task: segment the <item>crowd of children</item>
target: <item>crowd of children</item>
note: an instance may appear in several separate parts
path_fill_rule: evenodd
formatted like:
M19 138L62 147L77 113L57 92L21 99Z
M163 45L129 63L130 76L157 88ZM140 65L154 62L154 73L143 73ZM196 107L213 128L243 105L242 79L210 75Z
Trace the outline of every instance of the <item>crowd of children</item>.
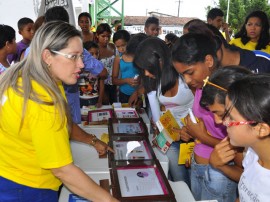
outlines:
M185 181L190 188L196 200L216 200L220 202L249 201L269 201L270 193L267 189L270 177L270 160L267 153L270 142L270 76L270 48L269 22L266 14L261 11L254 11L247 15L245 22L240 31L231 39L229 27L223 20L224 14L220 9L216 8L210 10L207 16L207 23L197 19L192 20L184 26L184 36L178 37L172 33L166 35L165 41L158 38L160 27L158 17L149 17L145 23L144 32L132 35L120 26L113 30L108 23L102 23L97 26L95 33L91 32L92 19L90 13L84 12L78 16L78 25L81 30L74 30L72 26L64 29L71 30L74 34L68 42L61 44L65 50L65 45L69 47L73 44L79 47L77 52L63 53L57 49L42 49L42 65L38 64L47 70L36 70L42 72L43 82L34 73L34 78L45 88L50 89L46 92L55 104L59 98L60 105L56 104L56 108L66 116L71 113L71 132L79 131L77 136L70 136L76 140L85 142L84 137L85 133L78 129L76 123L80 123L80 107L92 105L99 107L117 102L135 104L141 94L155 93L161 111L170 110L181 127L174 130L178 132L178 138L173 143L166 154L169 160L169 179L173 181ZM25 86L18 91L18 86L9 82L7 74L18 75L17 79L21 75L15 71L5 71L13 68L12 63L18 71L23 64L30 68L28 61L36 62L34 57L35 53L28 48L33 38L35 45L39 43L34 34L41 29L46 32L43 24L56 19L51 19L41 16L35 22L27 17L21 18L18 22L19 33L22 37L21 41L16 43L15 30L7 25L0 25L0 72L6 84L0 94L5 97L8 85L22 94L21 90L27 90ZM51 63L56 56L62 56L75 62L77 66L76 79L66 78L58 74ZM44 75L51 71L60 78L53 84L58 84L58 80L63 81L69 108L65 105L63 100L58 97L56 88L43 84L49 79ZM179 151L182 144L192 140L196 143L190 161L183 165L178 165ZM27 91L29 97L23 97L32 101L42 103L38 94ZM100 141L96 148L100 154L110 149L106 144ZM197 123L192 122L191 118L188 114L191 108L197 119ZM97 141L95 136L91 136L91 141L95 147ZM7 141L3 136L4 130L0 128L0 137ZM0 173L0 181L6 177L4 172ZM65 19L57 18L68 23L68 15ZM77 41L83 42L82 47L78 45ZM31 58L26 60L29 50ZM66 27L63 22L59 27ZM0 160L0 166L5 164ZM81 193L91 198L87 193ZM155 122L151 125L156 128ZM24 77L24 80L32 79ZM184 125L181 119L185 119Z

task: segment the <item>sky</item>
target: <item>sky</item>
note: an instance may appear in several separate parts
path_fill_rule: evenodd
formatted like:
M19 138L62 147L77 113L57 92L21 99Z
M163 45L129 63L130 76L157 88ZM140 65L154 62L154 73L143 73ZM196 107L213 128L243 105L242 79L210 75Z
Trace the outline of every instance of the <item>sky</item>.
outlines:
M124 15L133 16L145 16L147 12L155 11L158 12L171 15L178 16L178 12L179 0L124 0ZM216 0L180 0L180 5L179 16L182 17L195 17L199 18L203 20L206 20L206 8L207 6L216 7L217 5Z

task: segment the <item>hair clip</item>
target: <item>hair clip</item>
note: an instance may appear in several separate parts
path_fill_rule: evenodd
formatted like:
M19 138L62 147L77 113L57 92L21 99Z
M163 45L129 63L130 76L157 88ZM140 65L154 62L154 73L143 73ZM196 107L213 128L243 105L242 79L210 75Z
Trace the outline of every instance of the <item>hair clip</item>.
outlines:
M213 86L217 88L226 92L227 92L227 89L224 88L209 81L209 77L208 76L203 80L204 82L203 88L204 87L208 84Z

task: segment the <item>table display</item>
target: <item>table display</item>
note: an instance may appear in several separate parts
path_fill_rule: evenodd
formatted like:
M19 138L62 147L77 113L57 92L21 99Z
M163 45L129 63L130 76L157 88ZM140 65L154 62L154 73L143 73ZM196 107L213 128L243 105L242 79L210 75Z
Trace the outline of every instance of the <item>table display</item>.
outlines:
M116 161L112 163L111 175L112 187L112 192L114 197L121 201L169 201L176 201L174 194L162 169L158 161L155 160L140 162L142 161L129 161L128 163L123 161Z
M110 136L117 135L142 135L148 137L148 131L146 126L142 119L143 118L110 118L109 121L108 126L109 134Z

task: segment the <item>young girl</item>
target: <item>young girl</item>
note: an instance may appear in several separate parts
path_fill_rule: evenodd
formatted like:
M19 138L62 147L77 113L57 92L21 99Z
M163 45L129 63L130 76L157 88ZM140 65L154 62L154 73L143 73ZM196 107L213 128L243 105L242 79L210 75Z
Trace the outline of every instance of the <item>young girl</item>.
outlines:
M7 56L10 54L15 54L16 52L16 47L15 30L11 27L7 25L0 25L0 74L6 70L10 65L10 64L7 59Z
M194 149L193 156L191 162L191 190L196 200L217 200L220 202L233 202L236 198L236 183L228 178L219 170L212 168L209 164L209 159L214 146L227 136L226 129L224 126L215 124L214 118L212 113L204 108L200 107L199 103L202 95L202 88L204 83L204 79L212 74L218 66L217 56L215 51L217 46L212 37L201 34L195 34L189 33L182 36L174 45L172 53L172 60L175 68L184 78L187 84L191 87L196 88L194 103L192 109L195 116L199 118L199 123L193 124L189 117L186 119L187 123L184 130L181 132L181 136L186 130L189 136L190 135L197 140Z
M140 75L142 82L143 86L148 94L150 91L155 91L158 93L156 95L161 105L165 106L165 110L171 110L171 111L181 127L180 118L185 117L188 113L188 108L192 107L194 97L191 91L183 80L178 74L171 64L171 53L169 48L164 41L156 37L151 37L144 40L138 47L134 58L134 62L136 66L140 69ZM189 169L186 168L185 165L178 165L178 161L180 145L180 139L187 142L190 138L189 136L181 135L179 139L173 142L166 154L169 159L169 176L172 181L185 181L188 185L190 184L189 173Z
M80 93L80 104L81 108L83 106L94 105L98 108L102 106L102 102L104 93L104 79L100 79L96 76L87 71L84 70L80 75L80 79L78 83L80 84L80 89L79 87ZM86 41L83 45L86 50L95 58L98 59L99 55L99 48L97 44L95 42L91 41Z
M261 50L269 54L270 54L270 48L269 44L270 40L269 35L269 23L267 15L262 11L252 11L246 18L244 24L239 32L235 34L235 39L230 40L230 44L237 46L243 49L252 50Z
M230 139L230 143L235 146L240 146L248 148L246 155L243 162L244 170L243 174L241 176L239 184L238 183L239 197L240 201L269 201L270 195L269 189L270 183L270 160L269 156L270 148L270 112L270 75L253 75L233 83L229 89L225 104L226 110L226 114L224 124L227 128L228 135Z
M83 39L83 42L92 41L94 41L94 33L90 31L91 26L92 22L92 20L91 15L87 12L83 12L79 14L78 19L78 25L80 26Z
M116 56L114 63L113 69L112 80L113 84L119 86L119 101L122 103L128 103L130 97L136 89L139 83L139 77L138 79L139 71L135 66L134 67L133 60L138 44L147 37L145 34L140 33L133 36L129 42L128 43L129 37L130 37L129 33L125 30L120 30L114 34L113 40L120 54L123 54L120 56ZM125 45L128 42L126 49Z
M105 86L103 103L106 104L112 104L117 101L117 94L116 87L112 82L112 72L115 55L114 49L112 49L110 44L109 44L112 32L110 26L106 23L101 23L97 28L96 32L97 42L99 46L99 60L101 61L108 72L108 76L106 80L105 81Z
M229 87L232 83L245 77L252 74L249 70L243 67L239 66L226 66L226 67L218 69L211 74L208 79L205 80L204 85L202 92L202 96L200 100L200 106L212 112L214 116L215 122L217 124L222 124L223 119L225 110L225 100ZM238 183L243 170L242 166L243 154L243 149L234 147L229 143L229 140L226 136L221 142L216 145L210 156L209 162L211 166L223 172L228 177Z

